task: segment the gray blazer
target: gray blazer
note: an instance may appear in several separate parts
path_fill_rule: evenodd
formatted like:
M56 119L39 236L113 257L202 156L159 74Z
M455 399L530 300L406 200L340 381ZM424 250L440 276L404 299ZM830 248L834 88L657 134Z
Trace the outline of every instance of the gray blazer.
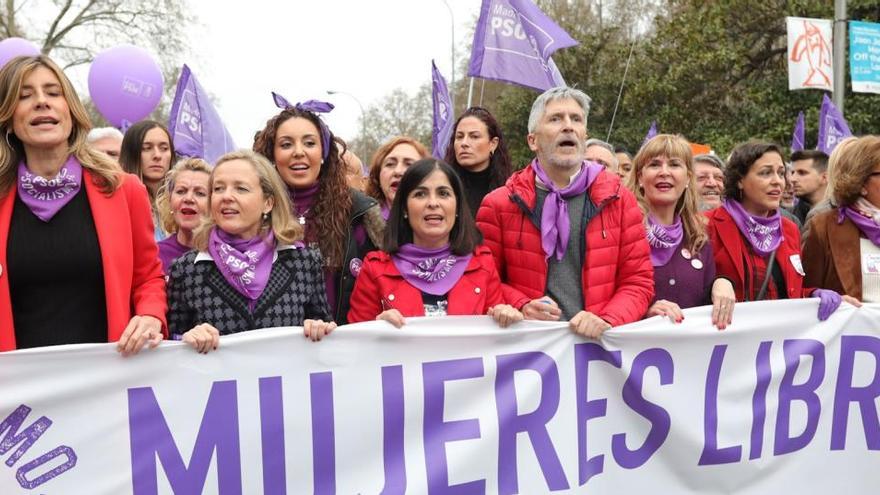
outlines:
M284 326L301 326L305 319L319 319L330 322L331 318L326 296L321 256L317 250L306 248L280 248L276 253L267 285L251 311L246 298L238 292L224 279L210 255L192 251L174 261L171 267L168 285L168 327L172 336L181 335L198 324L209 323L218 329L221 335L230 334L255 329Z

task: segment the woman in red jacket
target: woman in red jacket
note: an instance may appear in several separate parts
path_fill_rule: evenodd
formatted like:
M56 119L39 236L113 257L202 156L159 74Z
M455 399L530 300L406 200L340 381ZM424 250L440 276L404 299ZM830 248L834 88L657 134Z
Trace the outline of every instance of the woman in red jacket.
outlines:
M477 315L490 314L502 327L523 319L522 314L511 306L503 304L499 277L490 250L478 245L480 237L468 208L461 181L449 165L441 161L430 158L417 161L404 174L393 202L385 238L385 252L374 251L368 255L358 277L352 296L348 322L383 319L400 328L408 316Z
M116 341L122 354L136 353L147 341L155 347L164 336L166 304L164 279L158 257L146 188L133 176L123 173L109 157L86 144L90 124L88 115L63 71L46 56L16 57L0 70L0 126L6 138L0 140L0 351L51 345Z
M714 253L717 275L732 280L738 301L811 297L820 297L818 318L825 321L837 308L843 298L837 293L830 290L803 287L804 272L801 260L799 230L793 222L779 215L780 202L785 184L785 165L781 149L775 143L747 142L737 146L730 157L725 174L725 199L722 206L706 213L709 218L708 230ZM858 301L844 295L848 302L858 305Z

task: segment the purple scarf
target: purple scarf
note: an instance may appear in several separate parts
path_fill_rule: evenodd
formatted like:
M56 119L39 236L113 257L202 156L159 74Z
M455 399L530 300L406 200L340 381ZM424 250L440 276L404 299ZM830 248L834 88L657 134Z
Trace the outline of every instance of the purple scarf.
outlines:
M192 248L184 245L179 242L176 234L171 234L166 238L158 242L159 258L162 264L165 275L169 275L171 266L174 260L191 250Z
M74 155L70 155L56 176L50 180L31 173L23 162L19 163L17 185L19 197L32 213L44 222L50 221L59 210L72 200L79 191L82 184L83 168Z
M541 230L542 246L546 260L555 254L558 261L562 260L565 254L570 236L570 223L566 199L582 194L589 188L596 178L605 168L601 165L590 162L584 162L574 180L566 188L559 189L547 175L536 159L530 164L537 178L549 191L544 201L541 220Z
M739 202L731 199L725 199L722 204L723 208L730 214L741 233L751 245L755 252L762 256L767 256L778 248L783 239L781 216L778 209L774 214L768 217L754 217L745 210Z
M211 231L208 244L208 251L225 280L237 291L249 300L252 306L263 292L268 281L271 269L275 247L275 239L273 234L270 230L265 236L256 236L248 240L239 239L215 227Z
M381 205L380 210L381 215L383 219L387 222L390 216L390 207L387 205Z
M441 248L431 249L420 248L411 243L400 246L399 251L392 255L392 262L406 281L421 291L434 295L443 295L449 292L462 276L472 256L471 254L464 256L457 256L453 254L448 244Z
M864 236L877 246L880 246L880 225L877 224L874 218L870 213L864 211L856 205L840 207L838 215L838 224L843 223L845 217L850 219L857 227Z
M301 217L305 220L315 203L320 189L320 183L316 182L315 184L303 189L288 188L289 197L291 201L293 212L297 220ZM304 222L299 223L304 224Z
M678 246L680 245L683 238L683 230L680 215L676 215L673 225L664 225L658 221L653 214L648 214L648 218L647 239L650 246L650 256L653 267L665 266L669 262Z

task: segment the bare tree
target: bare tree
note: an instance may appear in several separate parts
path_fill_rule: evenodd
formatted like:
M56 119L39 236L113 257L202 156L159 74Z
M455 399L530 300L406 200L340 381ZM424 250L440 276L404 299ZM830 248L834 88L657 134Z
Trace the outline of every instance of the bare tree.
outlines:
M367 162L377 148L392 137L402 135L413 137L430 148L431 142L432 109L430 84L424 84L413 96L398 87L377 103L368 107L364 116L364 120L358 128L364 130L365 135L359 134L356 139L349 143L350 147L357 150L364 149L369 151L370 156L360 157Z
M15 37L25 38L35 43L43 54L49 55L65 69L89 63L103 50L124 43L134 44L156 54L165 79L166 95L174 86L178 71L188 51L187 30L196 21L184 0L0 0L0 38ZM165 107L161 104L153 116L158 118L165 113Z

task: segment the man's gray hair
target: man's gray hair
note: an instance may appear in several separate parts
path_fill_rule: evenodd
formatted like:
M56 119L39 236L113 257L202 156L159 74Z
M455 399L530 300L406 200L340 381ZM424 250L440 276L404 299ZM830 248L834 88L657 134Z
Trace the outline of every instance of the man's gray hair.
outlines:
M87 136L87 143L93 143L102 139L109 138L116 138L121 141L124 137L123 133L117 129L113 127L103 127L99 128L95 128L91 129Z
M707 164L715 167L723 171L724 171L725 165L721 158L716 155L712 154L699 154L695 156L694 155L693 160L695 164L698 162Z
M598 146L607 150L613 154L615 154L615 150L614 146L602 140L595 138L591 138L586 141L585 146L587 148L594 146Z
M584 112L585 123L589 113L591 98L582 91L578 89L567 87L556 87L548 90L537 97L532 106L528 122L528 132L532 134L536 130L538 123L543 116L545 112L547 104L552 101L564 99L573 99L580 105Z

